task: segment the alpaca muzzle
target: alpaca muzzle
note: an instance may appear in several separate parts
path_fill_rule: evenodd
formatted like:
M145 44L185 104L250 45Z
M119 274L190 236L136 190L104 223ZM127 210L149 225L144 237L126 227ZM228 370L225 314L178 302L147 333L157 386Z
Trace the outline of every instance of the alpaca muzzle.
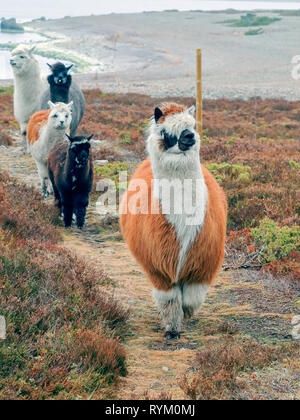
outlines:
M178 142L178 146L181 151L185 151L189 150L192 146L194 146L196 142L195 138L194 133L189 130L184 130L181 135Z

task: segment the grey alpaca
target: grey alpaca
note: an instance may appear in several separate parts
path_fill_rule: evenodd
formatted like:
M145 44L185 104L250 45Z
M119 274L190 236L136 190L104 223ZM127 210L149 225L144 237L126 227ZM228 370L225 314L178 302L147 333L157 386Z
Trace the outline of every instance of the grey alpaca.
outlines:
M82 92L77 84L72 80L72 76L68 74L68 73L72 66L67 67L62 63L58 62L52 66L48 65L53 73L48 76L49 88L42 94L41 101L41 109L49 109L48 101L55 103L59 102L68 103L73 100L72 119L70 127L70 137L74 136L85 111L85 99Z

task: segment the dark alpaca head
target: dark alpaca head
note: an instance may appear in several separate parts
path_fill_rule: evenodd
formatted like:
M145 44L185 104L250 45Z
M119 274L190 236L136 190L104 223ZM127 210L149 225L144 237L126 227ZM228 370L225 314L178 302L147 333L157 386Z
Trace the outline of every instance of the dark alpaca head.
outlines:
M91 148L90 140L92 139L93 135L93 134L88 137L81 136L77 136L73 138L66 134L70 142L69 155L70 160L75 163L75 166L79 168L85 166L89 159L90 155L90 146Z
M62 63L58 62L53 65L48 64L48 65L52 72L52 74L48 76L48 81L50 85L56 85L61 86L66 85L70 85L72 78L68 73L73 66L73 64L67 67Z

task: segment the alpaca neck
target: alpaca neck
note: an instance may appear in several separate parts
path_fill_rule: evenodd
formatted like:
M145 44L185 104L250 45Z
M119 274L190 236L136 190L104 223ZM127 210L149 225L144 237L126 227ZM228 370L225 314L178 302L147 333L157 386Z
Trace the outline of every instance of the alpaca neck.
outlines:
M48 123L45 127L44 131L42 134L44 141L43 140L44 145L45 153L49 154L56 144L59 141L63 140L68 132L68 128L64 129L65 130L60 130L50 126Z
M170 225L174 226L179 244L179 250L177 272L175 281L179 280L180 273L185 261L186 255L194 242L196 235L200 233L205 220L208 196L208 192L202 170L198 150L193 155L185 156L171 155L162 157L161 152L155 156L151 156L154 181L154 188L153 195L159 201L162 212Z
M85 179L88 175L89 165L89 160L83 165L79 164L77 160L76 162L76 157L71 159L70 157L69 150L68 152L65 164L65 173L69 183L71 183L75 185L81 180Z
M26 103L29 98L34 98L39 100L40 95L43 88L43 83L40 72L40 69L35 66L29 72L20 74L21 75L15 74L15 93L18 94L19 92L22 93L22 98Z
M70 86L68 85L64 85L60 86L55 84L54 85L50 85L50 93L51 101L54 103L60 102L68 104L69 102L69 90Z

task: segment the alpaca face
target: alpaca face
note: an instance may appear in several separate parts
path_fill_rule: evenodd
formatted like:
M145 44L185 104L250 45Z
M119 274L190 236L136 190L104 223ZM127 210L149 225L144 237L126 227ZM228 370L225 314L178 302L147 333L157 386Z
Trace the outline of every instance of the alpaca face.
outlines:
M194 116L195 107L187 109L174 104L164 104L161 109L156 107L154 117L150 124L150 135L148 139L148 149L150 156L162 165L178 165L183 166L188 165L194 159L199 159L200 141L200 137L195 128L196 124Z
M75 162L75 166L80 167L81 167L85 166L89 158L90 152L90 146L91 148L90 141L93 137L93 133L91 136L87 137L79 136L72 138L71 137L67 135L70 141L70 147L69 152L71 160Z
M70 104L58 103L54 104L50 101L49 100L49 104L51 111L48 120L48 125L52 128L59 130L62 130L67 131L70 126L72 118L72 108L73 102L69 103Z
M74 65L71 65L67 67L62 63L58 62L52 66L48 64L48 65L52 72L52 76L51 74L48 79L49 83L53 83L57 85L63 85L67 84L68 80L70 79L70 75L68 73L73 66Z
M19 75L27 73L31 71L32 71L33 66L34 65L38 64L32 53L34 49L34 47L30 48L22 47L18 47L12 51L10 60L10 64L12 67L13 71L15 75Z

